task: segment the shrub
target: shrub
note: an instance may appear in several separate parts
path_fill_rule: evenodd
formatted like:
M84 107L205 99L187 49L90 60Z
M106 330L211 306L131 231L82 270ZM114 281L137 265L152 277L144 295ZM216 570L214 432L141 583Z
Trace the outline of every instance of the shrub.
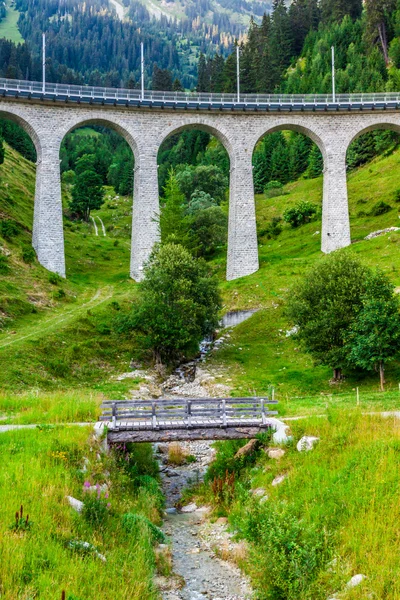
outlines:
M4 238L9 240L17 236L20 232L20 228L17 222L10 219L0 221L0 235Z
M57 285L61 283L62 279L57 273L50 273L48 277L48 279L49 283L53 285Z
M400 189L398 189L394 194L394 200L397 204L398 203L400 202Z
M265 191L268 191L274 189L281 189L283 188L283 184L279 181L274 180L269 182L268 182L265 187Z
M370 216L379 216L384 214L392 210L392 207L383 201L380 201L373 206L370 212Z
M106 522L108 518L110 505L108 501L108 493L103 493L99 485L96 486L96 492L89 489L91 487L89 482L85 482L85 495L83 503L82 516L89 524L96 526L103 526Z
M8 261L8 258L4 255L0 253L0 274L4 274L2 275L9 273L10 269Z
M131 513L126 513L122 518L122 527L127 534L132 534L136 538L140 537L141 533L149 534L152 540L153 544L158 543L164 543L166 539L164 533L148 519L142 515Z
M185 454L180 444L176 442L169 445L168 452L168 463L170 464L179 466L185 463Z
M281 226L282 218L280 217L273 217L269 224L268 223L267 227L260 231L260 236L266 236L268 240L269 239L274 239L278 237L282 231L282 224Z
M22 249L22 257L23 261L27 264L31 264L35 262L36 257L36 253L32 247L27 246Z
M301 201L292 208L286 209L283 216L284 221L290 224L294 229L306 223L310 222L317 213L317 206L307 201Z

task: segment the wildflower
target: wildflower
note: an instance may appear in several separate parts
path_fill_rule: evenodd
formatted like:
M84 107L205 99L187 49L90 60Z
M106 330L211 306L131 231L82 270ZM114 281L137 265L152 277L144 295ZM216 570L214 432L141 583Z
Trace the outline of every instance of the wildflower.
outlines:
M89 481L85 481L84 483L84 487L86 488L90 488L91 487L91 483Z

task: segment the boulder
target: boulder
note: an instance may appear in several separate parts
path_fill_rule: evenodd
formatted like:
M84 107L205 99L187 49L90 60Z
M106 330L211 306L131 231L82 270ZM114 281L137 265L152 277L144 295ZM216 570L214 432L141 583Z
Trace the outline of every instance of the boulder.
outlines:
M320 438L312 436L303 436L299 441L296 446L298 451L300 452L313 450L314 446L319 442Z
M272 486L276 486L282 483L287 477L287 475L283 474L282 475L278 475L272 482Z
M358 574L354 576L353 576L346 585L347 589L351 589L361 584L366 578L366 576L362 574Z
M246 456L253 454L256 451L260 444L260 440L254 439L249 441L246 445L239 449L235 455L235 459L239 459Z
M197 505L194 503L192 503L188 505L181 508L181 512L184 513L191 513L196 511L197 509Z
M277 460L281 459L285 454L285 450L284 450L280 448L269 448L268 450L267 448L267 453L269 457L269 458Z
M258 488L250 490L250 493L255 497L261 497L265 496L266 492L267 491L263 488Z
M73 497L69 496L66 496L66 498L71 507L77 512L80 513L82 512L84 504L82 501L78 500Z

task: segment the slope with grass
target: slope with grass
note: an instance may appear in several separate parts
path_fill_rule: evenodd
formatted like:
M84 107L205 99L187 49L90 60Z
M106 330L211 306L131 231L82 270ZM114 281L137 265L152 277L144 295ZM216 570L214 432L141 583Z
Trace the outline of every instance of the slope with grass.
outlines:
M156 565L153 544L161 534L152 523L159 523L163 501L156 478L157 468L153 461L150 447L136 448L129 463L116 452L104 455L99 441L94 440L88 428L42 426L32 430L2 433L0 437L0 455L2 464L8 466L0 473L0 529L2 541L0 548L0 592L2 597L11 599L40 597L46 600L60 600L64 590L66 600L81 600L92 598L115 600L148 598L155 600L159 596L152 583ZM85 502L81 514L74 511L66 500L67 495ZM135 469L129 470L127 464L135 465Z
M131 382L116 382L114 375L128 371L131 358L147 361L133 337L118 336L113 323L135 300L137 286L129 277L131 199L117 196L108 188L104 206L92 215L102 218L107 236L95 236L93 226L65 219L65 240L68 276L66 282L54 278L36 263L26 265L21 258L24 247L30 247L33 214L34 166L7 147L6 160L0 171L4 184L0 190L0 219L14 219L20 224L21 232L11 240L0 239L0 244L7 251L11 270L0 278L0 303L3 329L0 333L0 386L10 390L48 389L77 387L123 397ZM378 385L376 374L348 373L346 382L336 386L329 385L330 370L321 366L314 367L310 358L297 347L295 339L286 334L290 327L284 316L285 297L290 288L303 273L322 257L320 250L320 218L297 229L284 225L282 233L275 239L268 239L266 228L272 218L283 214L284 209L306 199L321 207L322 195L322 179L300 180L285 187L283 195L271 199L261 195L256 197L259 235L260 271L254 275L232 282L224 281L225 252L211 262L220 278L225 310L260 308L258 313L234 330L221 349L210 357L209 365L221 374L221 381L230 383L235 394L267 393L273 385L281 398L320 394L352 393L359 386L362 393L376 390ZM353 245L345 251L358 255L369 265L377 265L389 274L394 283L400 287L399 233L393 233L365 242L363 238L370 232L399 224L397 194L400 184L397 174L400 164L400 151L379 159L349 174L349 196ZM400 365L395 361L387 369L388 388L399 389ZM387 203L392 209L378 216L370 214L379 202ZM65 186L64 200L69 193Z
M400 596L398 573L399 566L398 513L400 420L361 415L360 411L330 410L327 419L309 419L292 422L293 443L286 448L282 459L270 458L267 451L260 451L256 456L239 459L233 458L240 444L236 442L220 443L216 461L210 468L207 484L198 491L202 502L211 502L214 506L213 517L228 516L231 527L237 532L236 538L246 541L246 551L241 551L239 563L251 576L258 598L273 600L307 600L384 598L394 600ZM295 446L304 434L318 437L320 441L312 451L299 453ZM347 584L356 573L366 576L359 586L350 589ZM280 484L272 483L279 476L285 476ZM262 443L266 449L271 441L263 439Z
M295 230L284 224L282 233L274 240L262 234L273 217L282 216L285 209L302 200L307 200L321 207L323 177L312 180L300 180L285 187L283 195L268 199L263 195L257 196L257 218L259 233L260 270L255 274L237 281L227 282L221 280L226 309L261 308L250 320L235 328L221 350L210 359L210 364L214 365L230 380L235 392L239 394L267 393L271 385L276 388L281 398L309 394L347 392L358 386L362 389L378 389L378 380L375 374L347 373L347 379L342 385L330 386L331 371L326 367L314 366L310 357L301 352L294 337L289 335L291 326L284 317L285 299L291 287L322 255L320 251L321 217ZM396 193L400 187L400 154L398 150L388 157L380 158L349 174L348 181L352 245L344 251L355 255L372 267L377 266L387 273L396 286L400 286L400 232L391 233L368 241L363 240L371 232L390 227L400 227L399 210ZM388 364L387 379L389 386L397 389L400 381L400 362ZM372 214L381 201L392 207L386 213L376 216ZM215 261L219 268L222 261Z

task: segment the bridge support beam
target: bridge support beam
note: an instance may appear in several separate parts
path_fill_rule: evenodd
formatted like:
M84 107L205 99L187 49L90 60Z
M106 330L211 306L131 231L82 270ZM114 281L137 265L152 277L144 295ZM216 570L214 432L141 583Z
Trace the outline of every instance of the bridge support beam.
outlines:
M325 158L324 173L323 196L322 231L322 252L329 253L347 246L351 244L347 186L346 163L346 145L338 145L338 151L335 143L335 150L329 150Z
M143 278L143 269L144 265L148 259L154 246L160 239L158 218L159 220L159 200L157 154L157 149L154 152L144 155L135 158L134 187L134 192L132 224L131 267L131 277L136 281L141 281Z
M167 430L115 430L109 429L107 435L107 441L110 443L140 443L144 442L151 443L161 442L164 443L182 441L209 440L218 440L253 439L262 432L274 428L271 424L263 427L257 426L249 426L202 428Z
M230 186L229 217L228 244L227 271L227 280L233 280L256 272L259 268L257 235L252 161L252 156L244 152L233 157L234 162L231 169Z
M64 277L66 276L64 247L63 223L59 156L58 149L45 144L37 163L34 211L33 236L32 243L37 255L39 263L48 270Z

